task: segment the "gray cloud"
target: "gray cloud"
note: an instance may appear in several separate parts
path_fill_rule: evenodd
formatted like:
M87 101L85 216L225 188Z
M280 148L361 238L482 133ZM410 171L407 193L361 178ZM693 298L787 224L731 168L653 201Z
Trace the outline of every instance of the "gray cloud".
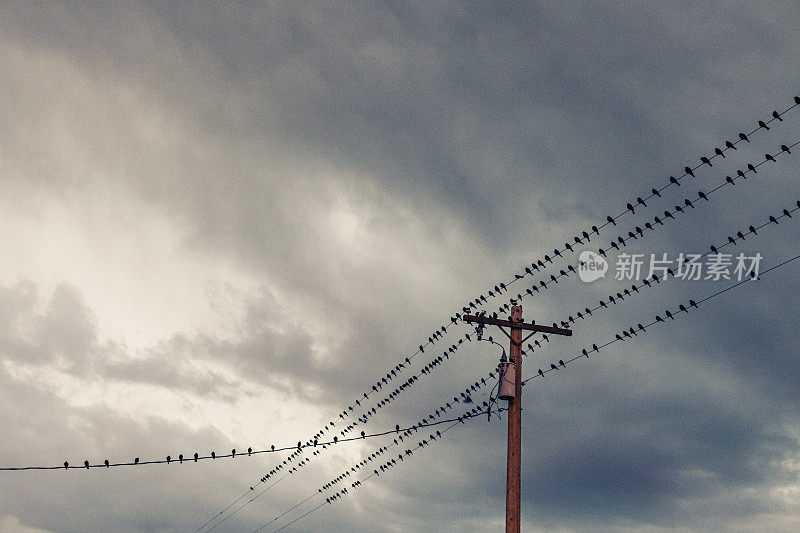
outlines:
M1 7L0 118L5 264L0 271L0 387L3 396L3 464L119 456L242 446L240 439L294 439L354 400L474 296L636 198L778 109L786 109L796 93L795 56L800 33L793 4L660 5L419 3L270 5L128 3L124 5L4 2ZM531 531L794 530L800 515L790 496L797 491L796 270L794 266L720 297L678 322L526 386L525 520ZM218 511L273 465L267 458L172 471L75 472L11 477L0 506L0 529L28 526L50 530L176 531ZM483 531L500 527L503 515L504 425L474 422L339 503L298 522L295 530L414 531L424 529ZM630 247L631 253L698 251L798 201L793 156L766 168ZM575 339L552 341L525 362L526 373L695 296L719 290L719 283L664 285L575 325ZM493 367L496 353L473 343L383 410L369 428L414 421ZM734 152L615 228L621 234L797 138L797 117L791 115ZM219 529L251 530L289 507L355 459L344 452L320 459ZM527 316L549 324L622 289L609 279L589 286L569 279L525 303ZM794 221L785 221L734 249L764 253L767 266L795 254ZM109 315L132 311L130 331L152 328L146 347L118 334ZM147 311L159 316L187 313L185 320L153 325ZM206 282L231 286L209 297ZM258 417L248 401L267 406ZM610 233L591 242L604 247Z

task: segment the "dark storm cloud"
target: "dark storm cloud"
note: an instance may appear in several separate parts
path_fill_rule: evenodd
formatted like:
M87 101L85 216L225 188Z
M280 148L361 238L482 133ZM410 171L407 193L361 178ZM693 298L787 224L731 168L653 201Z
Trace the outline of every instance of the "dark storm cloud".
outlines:
M314 300L328 320L352 332L323 364L312 357L310 333L290 323L271 296L253 297L238 339L222 340L200 334L166 338L142 360L126 360L123 348L100 344L90 315L75 292L63 287L51 298L33 342L14 334L16 318L36 316L31 285L4 289L4 358L47 365L66 353L75 372L230 398L230 389L241 381L285 388L285 376L297 384L325 385L318 402L349 402L477 292L573 236L571 232L623 210L626 203L763 118L788 106L796 90L797 15L792 4L657 5L653 4L499 5L447 3L268 5L129 4L114 6L6 4L2 23L4 40L27 51L48 51L95 87L134 87L144 91L129 114L118 118L115 106L82 102L105 129L85 134L115 161L88 154L100 171L126 170L118 186L132 190L139 202L156 204L190 226L187 249L233 256L252 271L270 275L285 291ZM530 523L553 529L734 528L763 514L792 514L775 502L771 490L798 482L780 461L797 456L796 314L779 312L796 304L796 270L788 270L713 303L677 327L625 347L525 389L533 403L526 414L525 510ZM366 512L343 504L297 525L312 531L328 526L360 531L448 529L483 531L503 515L503 430L459 429L432 455L376 481L381 497L366 486L358 497ZM328 207L347 194L369 209L367 229L385 237L412 232L421 219L420 240L442 243L443 256L397 249L379 268L399 258L424 265L439 287L422 291L407 270L394 277L327 256L317 227L298 213ZM715 205L638 246L638 251L693 251L729 234L731 217L739 228L797 197L793 159L728 192L730 213ZM478 349L402 399L381 422L417 418L495 363ZM526 313L545 323L607 293L570 281L526 306ZM798 133L789 118L734 163L718 163L689 187L693 192ZM575 342L551 346L527 371L582 345L630 323L608 316L577 324ZM148 113L146 102L161 110L182 130L176 144L144 141L135 119ZM130 530L174 529L192 519L158 507L132 523L129 508L108 520ZM632 303L626 317L653 316L685 293L662 288L659 297ZM773 262L793 253L795 229L783 229L759 242ZM234 381L219 375L199 375L180 365L204 359L233 367ZM4 388L33 405L53 405L7 379ZM148 434L192 441L191 431L153 426ZM165 495L181 513L192 508L177 488ZM217 512L220 498L204 497L197 505L205 515ZM93 425L63 446L81 450L79 439L102 432ZM105 362L80 363L86 354L120 356ZM674 189L658 213L689 193ZM34 520L31 512L14 502L8 512ZM249 517L236 525L255 526L271 516ZM34 525L60 528L54 518ZM133 436L112 425L120 439ZM67 187L54 176L54 190Z

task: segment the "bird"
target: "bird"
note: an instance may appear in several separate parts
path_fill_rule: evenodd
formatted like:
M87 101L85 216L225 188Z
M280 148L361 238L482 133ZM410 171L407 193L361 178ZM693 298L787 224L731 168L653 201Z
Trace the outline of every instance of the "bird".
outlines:
M273 445L271 445L271 451L274 452L275 450L275 446Z
M666 316L672 320L674 320L674 318L672 314L668 309L667 311L665 311Z
M715 148L715 154L724 158L727 157L723 154L725 153L719 148Z
M758 123L759 127L769 131L770 129L763 120L759 120Z
M65 469L68 469L69 468L69 464L66 460L63 464Z
M772 117L773 117L779 121L783 121L783 120L777 110L774 110L772 113Z
M552 370L558 370L558 367L554 364L552 362L550 366Z
M105 466L108 468L110 466L109 461L110 460L106 459L104 461Z
M738 232L737 233L737 237L738 237L742 240L744 240L745 239L744 234L740 231Z
M559 364L563 367L565 367L565 364L563 360L559 360Z
M747 135L743 133L739 133L739 137L740 139L745 141L749 143L750 142L749 139Z
M635 214L634 208L630 202L626 204L627 209L633 214Z
M611 223L612 225L616 225L616 224L613 218L609 215L608 217L607 215L607 222Z
M773 216L771 215L769 218L770 222L772 222L776 224L778 224L777 219Z
M757 173L757 171L753 164L748 164L747 166L748 170L752 171L753 173Z
M215 453L213 450L211 453L211 458L214 459L215 459Z
M197 452L195 452L194 455L194 461L196 462L198 461L198 457L199 457Z
M726 141L725 146L726 144L726 148L733 149L733 150L737 150L737 149L734 144L729 141Z
M365 438L365 433L366 432L362 431L360 432L361 438Z
M673 176L670 176L670 183L674 184L678 186L680 186L680 184L678 180Z
M707 164L710 167L714 167L708 158L708 157L703 156L702 158L701 156L701 161L703 164Z
M785 145L781 145L781 150L788 153L789 154L791 154L791 152L789 148Z
M583 355L588 358L588 353L586 349L584 349L586 348L582 349L582 355Z
M167 465L168 464L169 464L171 460L171 456L168 455L166 458Z
M544 374L541 368L539 369L538 370L538 374L541 376L545 375Z
M182 463L183 459L183 455L181 454L179 454L179 463L183 464Z
M777 162L776 161L772 155L768 153L766 154L765 155L765 159L773 162Z
M89 469L89 461L87 460L85 460L84 463L85 468L88 469Z
M695 176L692 169L688 166L686 166L684 170L685 174L685 175L689 175L693 177Z
M599 350L596 344L593 344L592 347L594 351L599 352Z
M729 184L734 185L734 182L732 178L728 175L726 177L726 182L731 183Z
M790 218L792 218L792 216L788 210L786 209L784 209L783 212L784 215Z
M134 464L138 464L139 463L139 459L137 456L134 460Z
M737 176L742 177L740 178L746 179L746 177L743 171L741 170L737 170Z
M699 191L698 194L699 198L704 200L709 201L706 195L706 194L701 191Z
M693 300L689 300L690 307L691 306L697 308L699 308L698 307L697 303Z

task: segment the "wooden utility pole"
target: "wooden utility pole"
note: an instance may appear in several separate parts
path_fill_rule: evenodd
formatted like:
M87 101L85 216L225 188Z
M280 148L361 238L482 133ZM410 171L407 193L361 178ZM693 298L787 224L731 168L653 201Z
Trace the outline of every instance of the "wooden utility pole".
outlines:
M520 533L521 453L522 356L521 349L523 342L536 332L543 332L560 335L571 336L572 330L553 327L536 325L532 323L524 323L522 317L522 307L513 300L510 312L510 320L504 320L483 316L464 315L464 321L471 323L497 325L510 338L510 361L515 369L514 384L515 396L508 400L507 480L506 497L506 533ZM522 330L532 331L526 338L522 340ZM506 332L502 327L509 327L510 333Z
M521 329L512 326L510 334L510 360L513 364L515 369L514 381L515 385L515 398L508 400L507 472L506 503L506 533L520 533L521 453L521 402L522 384ZM517 323L522 321L522 306L514 305L511 309L511 321Z

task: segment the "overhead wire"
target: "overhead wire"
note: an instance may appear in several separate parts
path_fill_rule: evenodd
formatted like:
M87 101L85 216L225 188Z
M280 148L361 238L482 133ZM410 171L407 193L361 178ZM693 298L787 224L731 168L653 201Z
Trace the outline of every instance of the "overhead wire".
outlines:
M759 121L759 125L747 134L740 133L739 138L733 141L725 141L725 148L715 148L714 154L707 156L701 157L701 163L694 167L687 166L684 173L677 178L670 176L670 181L658 189L654 188L646 198L637 197L637 205L646 203L654 197L660 197L660 193L672 185L680 185L680 181L690 175L694 177L694 172L704 165L713 166L711 162L718 157L726 158L725 152L738 149L735 146L741 142L750 142L749 138L759 132L769 130L768 125L775 120L782 120L784 116L800 104L800 97L794 97L794 103L782 112L773 111L772 117L765 121ZM397 364L380 380L363 394L363 399L367 399L382 388L382 384L386 384L403 371L408 364L419 354L424 353L425 349L443 338L447 333L447 328L452 327L456 322L456 318L452 317L449 324L443 325L432 334L425 343L421 344L417 350L401 362ZM624 216L629 212L633 214L635 208L629 203L628 208L615 217L607 217L607 221L596 227L592 226L591 230L599 235L599 231L611 224L616 225L616 221ZM500 296L503 291L508 291L508 286L532 273L528 267L526 274L518 275L506 285L502 282L494 286L494 292L488 291L489 297ZM471 307L477 309L489 300L482 295L463 308L465 310ZM562 251L556 248L554 256L560 256L572 248L568 241ZM348 408L338 414L343 419L348 416L348 410L352 412L354 408L352 403ZM545 254L545 264L540 259L538 264L546 268L546 262L554 262ZM313 438L320 437L323 433L322 428ZM355 401L355 406L360 406L361 397ZM574 240L578 243L583 243L577 235ZM581 233L588 238L588 230ZM334 427L334 420L329 425ZM536 266L535 261L532 266Z
M785 260L763 271L756 278L750 277L746 278L725 288L710 294L697 301L695 307L731 290L761 277L799 259L800 255L795 256ZM324 506L324 504L320 504L277 530L276 532L293 524ZM575 356L561 362L561 366L564 367L574 361L587 357L581 352ZM622 340L618 336L599 347L598 351ZM327 499L325 503L333 503L344 495L349 495L346 491L337 493L337 497ZM666 324L664 320L660 319L660 315L656 315L656 320L645 326L642 331L646 331L646 329L660 322ZM377 471L361 480L352 486L354 488L359 488L363 482L377 475ZM689 313L685 307L678 307L675 311L673 316L682 313ZM524 386L531 380L541 376L537 374L523 381ZM449 430L457 424L446 428L443 432ZM264 526L263 526L252 533L260 531Z
M770 216L768 220L758 226L751 225L747 231L743 232L738 232L739 238L743 240L745 236L754 235L766 226L777 225L778 221L786 217L791 218L793 213L800 210L800 201L796 201L796 207L789 209L784 209L782 213ZM621 292L617 292L617 300L613 295L609 296L609 305L622 301L633 293L637 295L640 290L653 287L662 281L666 281L667 277L659 279L655 274L649 282L646 278L640 285L633 284L630 289L625 289ZM597 311L603 308L609 308L602 299L600 304L592 308L588 307L584 309L586 316L590 316ZM720 250L728 246L736 244L735 240L729 237L728 241L719 243L715 246L711 245L710 250ZM528 350L522 350L523 356L536 351L531 344L528 344ZM563 320L561 324L568 325L567 321L572 322L576 321L571 314L567 319ZM490 338L485 339L501 347L504 354L505 352L504 347ZM582 311L577 311L576 316L584 318ZM698 257L703 257L713 252L709 251ZM489 409L491 409L491 391L490 398ZM544 339L549 342L549 340L545 334ZM541 347L537 339L537 347ZM479 385L479 381L476 381L474 385ZM493 378L490 371L489 379ZM673 272L669 268L668 272ZM550 368L548 372L554 369Z

